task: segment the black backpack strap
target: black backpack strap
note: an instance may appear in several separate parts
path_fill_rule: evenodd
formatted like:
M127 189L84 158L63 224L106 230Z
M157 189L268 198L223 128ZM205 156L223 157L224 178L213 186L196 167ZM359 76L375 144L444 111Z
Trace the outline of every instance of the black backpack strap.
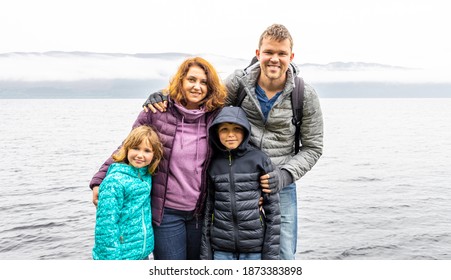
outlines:
M240 83L239 87L237 91L237 97L236 101L234 105L237 106L241 106L242 102L244 99L246 95L246 92L243 85ZM245 70L257 62L258 60L256 56L254 56L251 61L249 65L245 68Z
M303 114L304 89L304 80L296 75L295 80L295 87L292 93L291 97L293 116L292 122L295 127L295 154L299 153L300 147L300 130L302 122Z

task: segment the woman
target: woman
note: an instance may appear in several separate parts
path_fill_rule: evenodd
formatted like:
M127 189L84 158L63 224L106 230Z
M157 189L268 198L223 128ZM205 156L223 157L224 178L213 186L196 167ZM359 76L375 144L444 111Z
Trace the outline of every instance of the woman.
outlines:
M154 258L159 260L200 259L200 244L202 232L202 214L206 195L207 171L212 152L208 144L207 128L224 104L226 96L226 91L217 72L210 63L199 57L186 59L181 65L165 91L169 98L168 110L161 114L154 114L150 112L141 112L133 126L152 125L158 132L164 148L163 158L153 179L152 198L152 213L155 241ZM105 176L107 170L112 161L110 157L92 179L90 185L93 190L93 203L97 202L98 187Z

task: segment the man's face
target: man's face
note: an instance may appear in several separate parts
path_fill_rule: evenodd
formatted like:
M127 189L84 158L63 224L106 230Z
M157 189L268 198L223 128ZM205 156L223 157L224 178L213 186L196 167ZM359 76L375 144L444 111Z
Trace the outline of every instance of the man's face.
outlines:
M279 42L275 40L268 38L263 39L260 48L256 52L257 57L260 62L262 73L264 75L271 80L278 80L285 81L285 75L290 63L293 59L294 55L291 50L290 40L286 39Z

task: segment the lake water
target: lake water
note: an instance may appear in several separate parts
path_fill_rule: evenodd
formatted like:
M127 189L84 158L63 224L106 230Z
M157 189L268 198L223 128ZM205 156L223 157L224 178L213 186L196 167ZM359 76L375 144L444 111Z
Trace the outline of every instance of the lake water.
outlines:
M299 231L297 259L307 260L324 259L379 259L384 260L451 259L451 99L321 99L325 125L325 146L323 155L313 170L298 182ZM95 220L95 208L91 201L91 191L88 184L92 176L103 162L127 135L143 101L135 99L107 100L52 99L38 100L14 100L0 99L0 145L3 158L0 162L0 260L57 260L86 260L91 258Z

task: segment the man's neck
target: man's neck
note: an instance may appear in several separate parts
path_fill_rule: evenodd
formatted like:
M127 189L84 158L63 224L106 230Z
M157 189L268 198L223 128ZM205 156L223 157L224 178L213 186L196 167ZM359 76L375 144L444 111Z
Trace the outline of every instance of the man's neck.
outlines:
M287 75L282 76L280 79L269 79L265 76L261 74L258 80L258 84L265 92L269 100L273 97L279 92L283 90L285 86Z

